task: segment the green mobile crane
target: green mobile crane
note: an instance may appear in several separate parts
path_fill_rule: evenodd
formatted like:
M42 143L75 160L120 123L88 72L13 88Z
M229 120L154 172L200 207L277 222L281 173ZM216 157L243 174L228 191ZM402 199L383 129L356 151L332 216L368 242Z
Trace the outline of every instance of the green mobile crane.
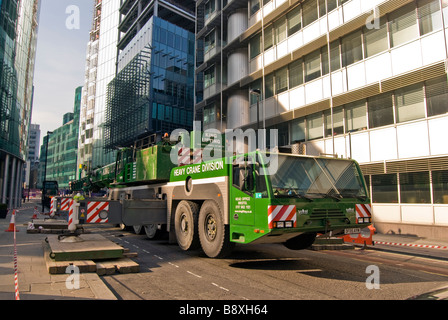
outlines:
M116 162L109 166L108 181L113 174L113 181L109 183L109 199L98 201L107 203L99 214L103 222L115 223L144 228L149 238L153 238L161 230L167 230L171 242L176 242L184 250L201 248L209 258L222 257L230 252L235 243L282 243L287 247L295 250L307 248L313 243L317 233L354 233L371 224L370 203L364 178L356 161L349 159L304 156L292 154L255 151L194 163L194 150L187 154L187 165L179 165L172 162L172 155L180 152L179 144L163 141L143 148L126 148L119 150ZM88 198L84 204L89 215L89 207L96 201Z

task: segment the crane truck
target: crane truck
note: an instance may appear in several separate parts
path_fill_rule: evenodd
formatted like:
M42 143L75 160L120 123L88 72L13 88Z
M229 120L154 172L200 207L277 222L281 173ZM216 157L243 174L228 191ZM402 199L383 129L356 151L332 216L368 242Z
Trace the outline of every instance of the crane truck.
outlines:
M318 233L355 233L371 224L370 202L365 181L359 166L355 160L330 157L320 157L268 152L257 150L241 154L233 154L207 161L195 155L196 150L186 153L186 159L174 164L172 154L182 155L181 143L164 140L149 143L137 143L131 148L123 148L118 151L115 163L99 169L83 182L72 182L75 193L76 187L97 186L103 185L109 188L108 198L80 200L82 222L104 222L144 228L148 237L153 238L162 230L168 231L170 243L177 243L182 250L202 249L207 256L213 258L223 257L230 253L235 244L264 243L283 243L288 249L298 250L307 248L313 243ZM276 160L275 171L271 169L273 156Z

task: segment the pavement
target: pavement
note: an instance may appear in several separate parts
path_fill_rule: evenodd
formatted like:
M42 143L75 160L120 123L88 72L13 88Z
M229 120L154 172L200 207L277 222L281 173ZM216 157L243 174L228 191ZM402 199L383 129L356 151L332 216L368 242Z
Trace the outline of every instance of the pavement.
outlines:
M71 274L59 274L55 275L49 274L45 263L43 242L48 235L40 233L27 233L27 227L33 216L35 205L40 209L39 199L24 203L16 212L16 238L17 268L14 263L15 252L14 243L14 232L4 232L9 228L11 220L11 211L5 219L0 219L0 300L15 300L15 275L17 270L19 299L24 300L118 300L113 293L96 273L81 273L79 280L80 288L74 289ZM380 250L444 260L448 260L448 241L426 239L415 236L391 234L373 234L374 245L367 248L374 250Z
M79 280L79 288L74 288L74 276L70 273L53 275L48 272L44 257L43 241L49 234L37 233L27 233L28 222L32 221L35 206L41 207L38 200L32 200L22 205L16 213L16 238L18 288L20 300L118 300L115 296L96 273L80 273ZM11 210L5 219L0 219L0 300L15 300L15 273L14 260L14 232L4 232L9 228L11 220ZM45 217L40 214L40 218Z

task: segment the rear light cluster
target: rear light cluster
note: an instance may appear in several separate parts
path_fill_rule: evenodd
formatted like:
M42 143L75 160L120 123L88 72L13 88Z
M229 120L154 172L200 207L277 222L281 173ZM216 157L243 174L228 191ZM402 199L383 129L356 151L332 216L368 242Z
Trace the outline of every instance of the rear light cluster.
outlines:
M292 221L274 221L273 223L273 227L276 228L292 228L294 226L294 222Z

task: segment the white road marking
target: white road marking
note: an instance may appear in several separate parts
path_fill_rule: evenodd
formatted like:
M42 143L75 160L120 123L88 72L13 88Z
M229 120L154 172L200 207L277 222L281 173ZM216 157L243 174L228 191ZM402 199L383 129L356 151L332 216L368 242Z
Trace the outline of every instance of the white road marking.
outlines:
M229 289L222 287L215 283L213 283L211 284L223 290L228 291L229 291Z
M200 276L192 272L188 271L186 272L196 277L201 278L203 277L201 276Z

